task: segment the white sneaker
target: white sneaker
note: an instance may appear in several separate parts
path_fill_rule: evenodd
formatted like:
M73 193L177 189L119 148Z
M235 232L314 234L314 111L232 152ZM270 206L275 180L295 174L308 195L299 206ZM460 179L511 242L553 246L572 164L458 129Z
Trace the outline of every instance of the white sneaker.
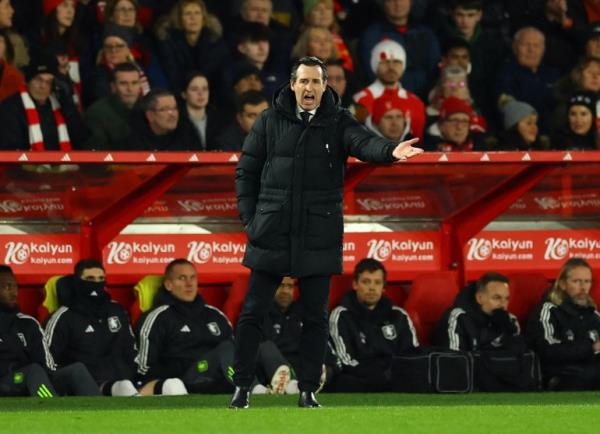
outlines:
M270 389L265 386L261 384L256 384L252 390L251 394L254 395L260 395L269 394L271 393Z
M291 380L290 380L285 388L285 394L299 394L300 392L299 388L298 387L298 380L293 379Z
M279 395L283 394L287 385L291 379L291 371L289 366L285 365L280 365L276 370L271 380L271 389L273 394Z
M162 395L176 396L187 395L188 393L187 389L181 379L177 378L169 378L163 382L162 389Z
M139 395L138 391L130 380L121 380L114 383L111 388L111 396L135 396Z

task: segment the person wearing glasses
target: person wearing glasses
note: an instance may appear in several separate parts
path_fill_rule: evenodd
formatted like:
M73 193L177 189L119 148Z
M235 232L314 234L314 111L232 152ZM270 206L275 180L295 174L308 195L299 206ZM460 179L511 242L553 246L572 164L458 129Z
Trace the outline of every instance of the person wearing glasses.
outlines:
M112 301L110 295L106 290L106 274L101 262L91 259L82 259L75 265L73 274L60 278L56 283L56 294L59 307L48 319L45 325L45 341L58 368L78 362L83 363L96 382L102 394L106 396L136 396L138 392L132 381L136 372L134 359L137 355L135 340L131 327L129 316L123 306Z
M161 151L189 151L202 150L202 144L194 126L186 116L180 116L178 105L174 94L164 89L154 89L140 99L139 109L134 110L130 116L131 133L118 147L119 149Z
M445 99L440 108L439 117L438 121L435 125L440 135L427 134L425 142L425 149L433 151L447 152L460 151L469 151L478 150L480 146L474 135L471 132L471 125L474 114L472 107L467 101L454 97L449 97Z

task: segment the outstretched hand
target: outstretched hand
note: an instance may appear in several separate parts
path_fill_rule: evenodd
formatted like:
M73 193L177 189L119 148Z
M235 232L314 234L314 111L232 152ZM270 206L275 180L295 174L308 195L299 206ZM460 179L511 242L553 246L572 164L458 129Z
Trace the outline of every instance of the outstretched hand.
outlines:
M393 151L392 156L397 159L401 161L406 160L414 156L422 154L425 151L421 148L411 146L418 142L420 138L412 138L414 139L407 140L399 143Z

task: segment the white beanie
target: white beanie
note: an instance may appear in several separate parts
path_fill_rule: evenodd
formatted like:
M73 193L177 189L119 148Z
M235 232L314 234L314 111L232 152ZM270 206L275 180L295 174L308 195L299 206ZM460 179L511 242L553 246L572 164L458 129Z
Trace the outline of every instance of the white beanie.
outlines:
M370 63L373 73L376 73L380 61L393 59L394 60L400 60L406 68L406 53L402 45L390 39L384 39L374 46L371 52L371 58Z

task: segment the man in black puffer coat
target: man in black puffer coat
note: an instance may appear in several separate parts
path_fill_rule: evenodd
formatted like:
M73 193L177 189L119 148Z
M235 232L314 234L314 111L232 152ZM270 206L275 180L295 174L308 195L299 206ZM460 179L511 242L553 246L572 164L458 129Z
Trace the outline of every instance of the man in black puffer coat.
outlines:
M358 123L348 111L340 107L338 95L327 85L327 68L318 58L306 57L297 61L292 70L290 84L284 86L275 94L272 107L261 114L244 143L241 157L236 170L236 191L240 216L248 237L243 264L252 270L248 291L238 324L234 365L236 390L229 407L246 409L249 405L249 391L255 371L255 360L264 319L283 276L298 278L301 297L303 328L300 346L301 368L299 382L301 407L320 407L313 394L319 387L319 380L327 346L327 302L331 275L342 273L343 194L346 159L351 156L374 163L390 163L419 154L422 150L411 146L416 139L397 144L375 136Z

